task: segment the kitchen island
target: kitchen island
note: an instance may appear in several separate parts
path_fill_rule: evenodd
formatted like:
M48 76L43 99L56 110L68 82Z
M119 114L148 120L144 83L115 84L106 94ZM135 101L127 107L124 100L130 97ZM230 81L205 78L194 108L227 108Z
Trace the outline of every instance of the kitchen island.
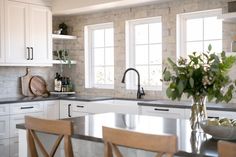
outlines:
M88 115L83 117L71 118L65 119L73 122L74 128L74 132L72 137L73 141L73 148L74 152L78 152L79 156L81 157L85 156L89 157L96 156L103 156L102 126L112 127L117 128L121 128L141 132L156 134L173 134L178 136L178 152L175 154L179 156L194 157L214 157L218 156L217 151L216 144L217 146L217 140L211 138L211 136L206 134L202 132L192 132L190 127L189 120L183 119L177 119L158 117L138 115L122 114L109 113L100 114ZM20 150L19 157L25 157L27 153L26 140L26 132L23 123L16 126L19 130L19 152ZM131 157L138 157L151 156L153 155L144 151L134 150L130 150L122 149L125 155ZM50 139L47 136L46 140ZM148 142L147 140L142 142Z

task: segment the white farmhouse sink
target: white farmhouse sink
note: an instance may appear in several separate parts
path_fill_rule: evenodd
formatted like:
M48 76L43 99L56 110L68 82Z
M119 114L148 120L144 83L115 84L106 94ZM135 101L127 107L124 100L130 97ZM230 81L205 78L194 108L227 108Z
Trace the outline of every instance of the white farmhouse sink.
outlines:
M105 111L106 109L106 112L125 113L128 114L138 114L138 107L137 103L141 101L133 100L127 100L117 99L113 99L111 100L95 101L92 102L94 103L101 106Z
M132 100L127 100L117 99L114 99L110 100L106 100L100 101L96 101L96 103L103 103L107 104L120 105L138 105L136 104L140 101Z

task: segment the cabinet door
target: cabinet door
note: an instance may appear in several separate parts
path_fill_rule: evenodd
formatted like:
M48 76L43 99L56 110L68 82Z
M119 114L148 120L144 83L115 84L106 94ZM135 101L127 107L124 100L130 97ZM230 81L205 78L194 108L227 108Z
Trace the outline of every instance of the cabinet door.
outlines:
M29 12L28 5L23 3L10 1L6 1L5 14L5 30L6 30L5 34L6 44L5 42L6 56L6 63L10 63L19 64L30 62L27 60L29 56L29 49L26 48L31 46L29 46L29 31L28 31L30 28L28 24L29 14Z
M14 115L10 116L10 137L17 137L18 135L18 129L16 129L16 124L19 124L24 123L24 119L25 115L28 115L36 117L42 118L44 117L44 113L42 112L38 112L40 113L30 113L24 114Z
M30 56L34 64L44 64L48 63L50 66L52 59L52 42L51 33L52 27L51 29L52 23L51 24L52 19L51 17L52 17L50 9L46 7L33 5L30 5L30 27L31 25L30 32Z
M18 144L19 146L18 138L11 138L10 141L10 157L19 157L19 153Z
M4 63L4 57L5 59L4 50L4 0L0 0L0 63Z
M70 114L69 111L70 113L71 107L71 102L67 101L65 101L61 100L60 103L60 119L67 118L69 118Z
M59 119L59 101L48 101L44 103L45 107L45 118L50 119Z
M10 130L9 125L9 116L0 116L0 139L7 138L9 138L9 128Z
M0 157L9 157L9 139L3 139L5 140L0 140Z

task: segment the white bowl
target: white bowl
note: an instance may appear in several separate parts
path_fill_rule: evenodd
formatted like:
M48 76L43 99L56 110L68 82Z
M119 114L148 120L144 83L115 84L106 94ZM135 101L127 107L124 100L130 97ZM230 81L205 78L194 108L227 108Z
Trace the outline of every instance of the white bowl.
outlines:
M200 122L200 125L204 132L208 134L212 135L212 137L216 139L231 140L236 140L236 127L230 126L220 126L208 125L208 120L203 120L205 121Z

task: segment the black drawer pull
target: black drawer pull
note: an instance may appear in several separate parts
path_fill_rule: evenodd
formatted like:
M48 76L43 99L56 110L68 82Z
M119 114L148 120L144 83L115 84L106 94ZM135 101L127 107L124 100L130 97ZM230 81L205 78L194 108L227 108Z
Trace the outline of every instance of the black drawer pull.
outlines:
M154 108L155 111L169 111L169 109L166 109Z
M83 108L85 107L81 105L77 105L78 108Z
M68 117L71 117L71 104L68 104Z
M26 107L22 107L19 109L30 109L35 108L33 106L30 106Z

